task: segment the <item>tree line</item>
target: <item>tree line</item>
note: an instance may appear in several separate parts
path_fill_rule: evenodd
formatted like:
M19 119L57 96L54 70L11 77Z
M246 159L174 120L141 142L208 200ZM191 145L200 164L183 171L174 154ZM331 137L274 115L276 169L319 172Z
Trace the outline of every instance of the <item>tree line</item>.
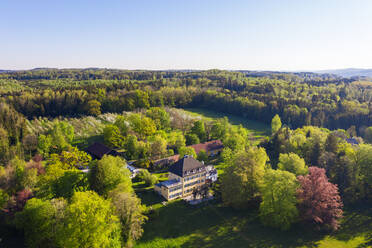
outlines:
M293 128L300 127L304 125L312 125L335 129L339 128L346 129L354 126L358 135L362 136L366 127L371 125L371 113L372 85L367 82L361 82L356 79L347 79L334 76L302 73L262 73L232 72L216 70L202 71L129 71L94 69L78 70L41 70L0 73L0 94L5 101L28 118L39 116L79 115L96 114L100 112L112 112L131 111L137 108L145 108L159 106L188 107L193 106L204 106L221 112L242 114L248 118L263 121L269 123L274 114L279 114L283 122Z

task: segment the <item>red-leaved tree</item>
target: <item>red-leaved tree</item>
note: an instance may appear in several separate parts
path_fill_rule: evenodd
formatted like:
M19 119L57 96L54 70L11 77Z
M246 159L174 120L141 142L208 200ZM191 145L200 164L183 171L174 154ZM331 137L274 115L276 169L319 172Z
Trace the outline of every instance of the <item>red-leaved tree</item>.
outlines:
M14 216L15 213L18 212L22 211L27 201L33 197L32 191L28 189L24 189L16 193L16 195L11 197L8 202L7 206L5 207L3 211L13 216Z
M45 174L45 169L43 165L42 164L41 160L39 161L31 160L26 164L26 168L27 170L31 169L35 169L33 168L37 169L37 174L40 175Z
M342 218L343 211L342 210L343 205L339 193L337 185L333 184L329 182L324 169L316 167L309 167L309 174L305 176L298 176L298 180L301 186L298 190L297 195L299 202L299 207L300 215L303 220L314 224L319 228L323 226L335 230L339 228L339 219Z

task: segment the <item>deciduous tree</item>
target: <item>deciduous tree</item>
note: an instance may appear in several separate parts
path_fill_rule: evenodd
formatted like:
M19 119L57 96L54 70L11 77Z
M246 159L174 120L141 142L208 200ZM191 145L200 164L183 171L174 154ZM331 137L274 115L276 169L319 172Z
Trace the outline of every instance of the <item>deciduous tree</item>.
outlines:
M148 170L144 169L143 170L142 169L138 175L138 177L139 179L144 181L147 186L151 186L155 185L158 181L158 179L156 175L151 174Z
M190 147L181 147L179 150L179 152L180 158L184 157L186 155L192 156L192 157L196 158L197 156L195 151L194 148Z
M134 241L138 239L142 236L143 230L142 226L147 219L147 218L143 213L144 209L141 204L141 201L133 194L126 192L116 193L111 195L112 202L115 208L115 212L119 219L121 223L121 231L126 247L132 247Z
M278 114L276 114L273 118L271 124L272 135L273 134L274 134L279 131L280 127L281 129L282 124L281 120Z
M170 117L168 113L162 108L158 107L153 107L146 111L146 116L150 118L155 122L156 126L157 129L160 130L168 129L170 126Z
M206 131L205 130L205 125L203 121L199 120L195 122L194 123L192 129L191 127L191 132L194 134L196 134L201 142L202 142L206 141L207 135Z
M260 217L263 224L285 230L289 229L292 223L297 222L298 215L296 193L298 187L298 183L294 174L286 171L268 169L265 173L263 183L261 187L262 199L260 206Z
M104 128L103 132L104 136L104 141L108 146L116 148L117 147L122 147L124 144L124 138L121 134L120 130L117 126L113 125L108 125Z
M101 103L98 101L93 99L93 100L88 101L87 106L87 113L90 115L97 116L101 114Z
M304 159L303 159L296 154L294 153L291 153L287 154L280 154L279 158L278 169L288 171L296 175L296 176L300 175L304 175L308 173L308 168L305 163Z
M319 227L323 226L336 230L339 226L339 221L342 216L342 207L343 205L338 190L337 186L329 182L324 169L316 167L309 167L309 174L305 176L299 176L298 179L300 186L297 193L299 201L299 206L301 218L305 221L309 222Z
M124 160L118 157L108 156L105 155L101 160L92 162L92 166L90 172L89 179L91 187L97 192L101 195L107 196L108 192L114 189L118 184L125 183L131 186L130 171L126 168L126 164Z
M208 159L208 155L205 150L201 149L199 152L198 156L197 154L197 158L199 161L203 161L206 162Z
M227 205L233 206L235 208L244 208L248 206L250 202L256 202L260 196L259 188L262 182L265 171L265 167L268 160L265 150L262 148L251 148L246 151L242 151L235 155L231 166L228 167L222 177L221 186L221 190L223 202Z
M199 144L200 142L198 135L197 135L193 133L189 133L185 135L186 141L186 145L188 145Z
M71 203L66 207L65 216L63 222L65 223L60 228L57 237L57 244L62 247L100 248L103 247L121 247L121 240L120 233L121 229L119 220L117 216L115 216L109 200L105 200L94 192L90 191L85 192L76 192L71 199Z

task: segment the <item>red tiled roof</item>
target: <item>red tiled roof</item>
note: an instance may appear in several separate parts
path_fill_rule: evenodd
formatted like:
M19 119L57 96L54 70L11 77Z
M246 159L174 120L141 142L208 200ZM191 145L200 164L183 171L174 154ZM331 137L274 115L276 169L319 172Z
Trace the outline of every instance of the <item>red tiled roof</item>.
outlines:
M173 163L178 161L179 159L179 154L178 154L168 157L156 160L155 162L154 160L154 164L160 164Z
M219 140L214 140L210 141L202 143L189 146L190 147L194 148L194 149L197 155L200 151L201 150L205 150L207 153L212 151L222 149L224 147L221 141Z
M200 151L200 150L204 150L207 152L209 152L221 149L224 147L221 141L219 140L213 140L208 142L192 145L187 147L193 147L197 155ZM179 154L175 154L175 155L157 160L155 161L156 165L158 163L170 163L179 161L180 157L180 155Z

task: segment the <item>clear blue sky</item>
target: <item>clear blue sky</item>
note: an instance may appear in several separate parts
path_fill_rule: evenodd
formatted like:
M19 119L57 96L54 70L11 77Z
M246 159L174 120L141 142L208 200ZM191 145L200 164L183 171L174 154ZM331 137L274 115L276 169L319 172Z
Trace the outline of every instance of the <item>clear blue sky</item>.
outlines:
M307 70L330 69L353 67L362 68L372 68L372 0L224 0L135 0L129 1L97 0L0 0L0 69L27 69L37 67L56 67L60 68L91 67L134 69L208 69L212 68L227 69L290 70Z

